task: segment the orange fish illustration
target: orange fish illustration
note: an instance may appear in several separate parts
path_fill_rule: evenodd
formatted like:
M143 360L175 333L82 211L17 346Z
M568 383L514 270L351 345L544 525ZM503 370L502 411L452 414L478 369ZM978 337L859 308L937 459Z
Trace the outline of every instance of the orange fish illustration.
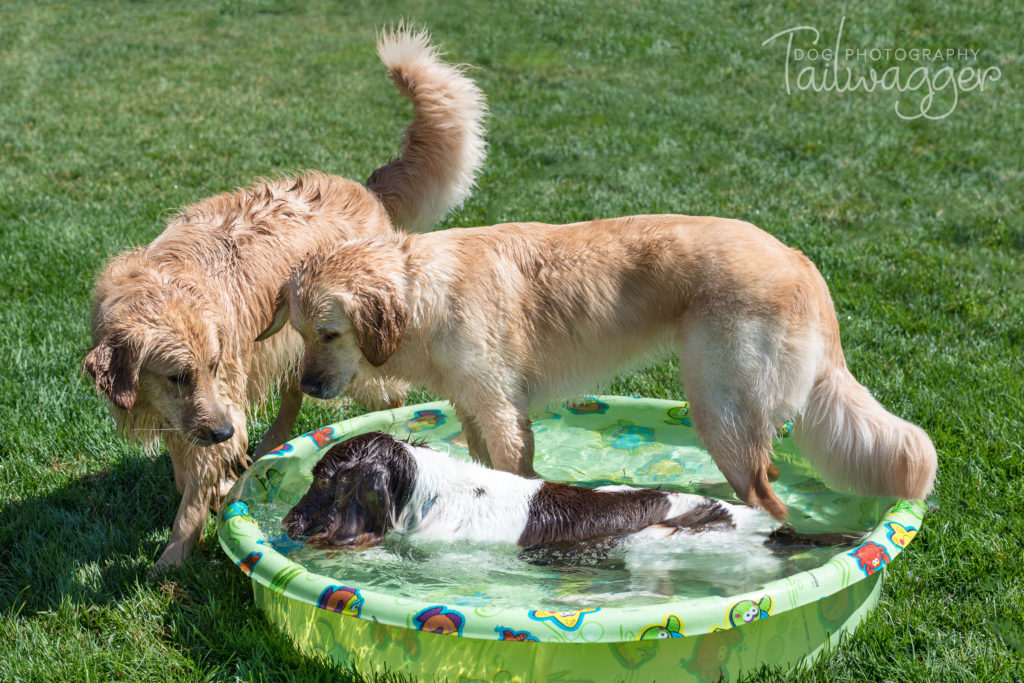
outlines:
M426 430L430 430L446 423L446 419L442 411L434 409L420 410L414 412L414 417L406 421L405 426L411 433L415 433Z
M259 561L262 557L262 553L257 552L253 552L248 554L244 560L238 562L237 565L247 576L251 575L253 568Z
M437 634L461 636L465 620L462 614L442 606L435 606L421 611L414 617L418 630Z
M321 594L317 604L319 608L354 617L359 617L363 601L358 589L341 586L328 586Z

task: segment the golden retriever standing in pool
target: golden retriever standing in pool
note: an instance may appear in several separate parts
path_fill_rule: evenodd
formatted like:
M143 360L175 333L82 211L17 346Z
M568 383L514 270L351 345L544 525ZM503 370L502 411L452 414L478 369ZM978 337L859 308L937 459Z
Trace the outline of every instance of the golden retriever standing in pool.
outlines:
M306 344L300 387L320 399L337 395L355 378L390 376L425 386L452 400L474 457L498 469L532 476L533 441L528 412L531 404L591 386L625 367L665 350L677 349L695 428L738 496L782 520L787 509L772 490L767 476L772 438L779 421L794 420L796 441L830 481L866 494L921 498L931 490L936 469L936 450L921 429L890 414L848 372L840 344L838 323L825 281L810 260L749 223L718 218L663 215L630 217L557 226L519 223L418 235L394 235L355 240L315 252L303 261L279 297L279 309L265 339L290 320Z
M246 412L263 403L271 386L281 387L281 410L255 452L257 457L288 437L301 402L297 378L302 346L299 336L291 332L263 345L252 341L269 322L278 291L301 256L347 239L392 234L393 228L424 229L468 196L485 155L482 122L485 106L482 94L461 68L443 63L426 33L401 28L381 36L376 49L396 85L413 103L414 119L405 136L402 157L374 171L365 186L340 177L316 173L262 182L242 190L212 197L182 211L150 245L118 255L108 263L95 289L93 345L83 363L108 401L122 433L153 446L161 437L168 446L181 499L170 541L156 566L179 564L198 541L208 511L238 466L247 464ZM405 384L376 376L352 386L356 398L373 409L404 401Z

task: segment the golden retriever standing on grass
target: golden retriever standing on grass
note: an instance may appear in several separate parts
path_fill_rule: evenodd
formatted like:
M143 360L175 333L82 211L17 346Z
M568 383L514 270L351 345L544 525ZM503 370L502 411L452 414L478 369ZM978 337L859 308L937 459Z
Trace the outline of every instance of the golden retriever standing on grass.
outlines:
M95 289L93 345L83 364L110 405L122 433L153 446L163 437L173 464L176 484L182 498L169 543L155 566L179 564L197 542L209 509L239 466L247 465L246 412L263 403L272 385L281 388L281 410L255 452L257 457L288 438L301 402L297 379L302 343L294 332L258 346L252 341L270 320L278 291L302 255L348 239L392 234L392 228L423 229L467 197L485 155L482 122L485 106L482 94L461 69L442 62L426 33L401 28L381 36L376 49L396 85L413 103L414 119L404 139L402 157L374 171L365 186L339 177L316 173L259 183L242 190L209 198L182 211L150 245L118 255L108 263ZM388 378L371 378L352 387L357 400L374 409L404 401L405 385Z
M776 423L792 418L798 444L830 481L866 494L921 498L931 490L936 469L936 450L923 430L888 413L848 371L841 348L837 318L824 279L808 259L751 224L734 219L670 216L638 216L565 225L508 224L419 235L388 235L355 240L313 253L303 261L281 294L275 320L260 338L268 338L290 318L306 345L300 387L319 399L337 396L354 378L395 377L430 388L452 399L474 458L501 470L533 476L533 440L528 413L531 404L590 386L624 367L664 350L677 349L695 428L739 497L782 520L788 511L768 482L769 455Z

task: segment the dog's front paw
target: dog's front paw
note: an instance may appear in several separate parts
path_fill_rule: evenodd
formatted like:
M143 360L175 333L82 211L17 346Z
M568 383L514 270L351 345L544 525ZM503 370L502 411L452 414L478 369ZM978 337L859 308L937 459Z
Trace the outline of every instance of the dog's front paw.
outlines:
M150 581L162 578L169 571L182 565L187 554L181 544L171 541L161 555L147 572L146 577Z

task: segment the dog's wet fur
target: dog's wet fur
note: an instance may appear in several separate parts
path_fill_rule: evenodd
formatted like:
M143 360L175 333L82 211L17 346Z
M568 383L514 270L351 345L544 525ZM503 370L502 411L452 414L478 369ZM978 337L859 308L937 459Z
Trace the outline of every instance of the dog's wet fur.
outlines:
M280 308L265 336L283 327L287 317L306 343L303 378L319 397L335 396L357 377L394 376L449 398L463 427L471 455L479 462L527 477L535 476L529 409L607 381L619 371L673 350L678 356L693 425L720 470L741 499L783 521L788 510L771 488L771 451L777 423L792 420L794 440L831 485L869 495L921 499L932 490L937 466L935 447L922 429L888 412L849 372L841 346L838 319L825 279L809 259L751 223L723 218L675 215L638 215L563 225L516 223L341 242L304 258L279 298Z
M660 539L681 532L725 531L736 528L738 513L755 514L751 507L656 489L619 486L592 488L532 480L488 470L476 464L453 461L421 444L402 441L381 432L371 432L351 438L332 447L313 468L311 488L281 521L286 534L317 548L364 548L382 543L388 532L395 528L415 535L420 524L429 523L431 515L448 517L454 532L440 538L492 540L487 525L470 535L459 534L473 511L458 509L465 500L499 510L512 498L523 496L522 515L496 515L494 534L520 546L529 561L544 564L579 556L598 560L632 534L644 533ZM767 536L765 543L780 554L792 554L802 547L856 543L857 534L803 535L784 525ZM445 480L427 473L439 460L464 476L451 479L451 491L443 491ZM516 480L527 483L521 492L509 484ZM685 512L673 514L685 502ZM505 477L488 483L485 478Z
M404 443L380 432L372 432L354 437L333 447L312 469L313 481L309 490L282 520L282 527L291 538L300 538L313 547L365 547L379 544L390 529L400 510L407 504L414 485L416 466Z
M366 184L316 172L258 182L247 188L211 197L179 212L153 242L110 259L95 288L92 321L93 347L84 358L84 369L93 377L98 392L108 401L121 433L154 449L162 439L169 452L181 501L169 542L154 568L180 564L199 539L209 508L216 505L237 472L249 464L246 416L264 405L274 386L281 392L280 412L253 453L257 458L288 439L303 397L299 387L304 344L291 329L271 341L254 341L272 318L279 290L303 255L344 240L393 234L397 230L425 229L468 196L485 155L482 124L485 106L482 94L460 67L444 63L425 32L402 28L380 35L377 52L401 92L413 102L413 116L400 157L373 172ZM371 411L401 405L408 385L390 378L372 378L354 383L348 392Z

